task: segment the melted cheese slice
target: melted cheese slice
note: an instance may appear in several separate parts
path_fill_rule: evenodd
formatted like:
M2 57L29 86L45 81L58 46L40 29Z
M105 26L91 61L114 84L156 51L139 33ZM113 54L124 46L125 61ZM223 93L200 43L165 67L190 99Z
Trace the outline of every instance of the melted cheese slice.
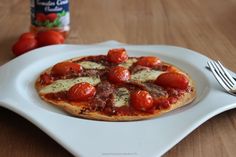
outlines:
M132 81L141 82L152 81L156 80L156 79L160 74L165 73L164 71L150 70L141 70L135 73L136 74L131 75L131 79Z
M118 65L126 68L127 68L127 69L133 65L133 63L137 62L137 59L133 58L129 59L125 62Z
M79 78L72 79L58 80L49 85L45 87L40 90L40 93L45 94L50 93L54 93L62 91L66 91L68 90L74 85L78 83L85 82L89 83L94 86L101 82L100 78L96 77L77 77Z
M104 68L106 67L101 64L95 62L87 61L83 61L78 63L85 69L106 69Z
M118 88L118 89L114 95L114 105L115 107L119 107L124 106L129 104L130 94L129 90L125 88Z

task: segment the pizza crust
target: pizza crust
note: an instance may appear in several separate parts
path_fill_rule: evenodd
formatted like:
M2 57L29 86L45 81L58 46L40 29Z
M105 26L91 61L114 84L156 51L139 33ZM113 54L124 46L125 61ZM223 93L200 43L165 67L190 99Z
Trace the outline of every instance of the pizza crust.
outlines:
M95 120L108 121L134 121L148 119L157 117L162 115L175 109L179 108L188 104L192 102L196 97L196 90L195 85L193 81L188 75L178 68L174 66L176 71L181 73L187 76L189 80L189 86L190 86L192 90L190 92L186 92L185 94L180 97L176 103L171 104L170 108L167 109L155 110L154 113L145 113L138 115L134 115L130 116L126 115L119 116L121 115L111 115L111 116L100 113L102 112L96 111L88 111L88 110L86 106L90 105L84 102L78 103L75 105L69 103L65 101L51 100L46 98L44 94L40 94L40 90L44 87L40 83L40 78L36 79L35 87L41 98L45 101L65 111L71 115L82 118ZM42 73L50 73L51 69L52 68L49 68ZM68 61L73 61L81 58L83 57L79 57L70 60ZM170 64L169 65L173 66L173 65ZM166 63L164 64L168 64L169 63Z

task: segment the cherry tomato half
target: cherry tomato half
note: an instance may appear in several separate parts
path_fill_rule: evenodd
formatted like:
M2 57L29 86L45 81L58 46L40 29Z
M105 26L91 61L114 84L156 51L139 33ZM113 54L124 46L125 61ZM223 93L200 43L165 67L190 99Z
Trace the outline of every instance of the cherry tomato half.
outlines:
M166 72L168 73L163 73L157 77L157 79L155 81L156 84L163 87L167 87L181 89L183 90L187 88L189 83L189 82L188 78L184 75L180 73L174 72Z
M84 101L88 100L93 97L96 93L96 91L95 87L90 84L86 82L84 82L76 84L69 89L68 94L68 96L67 94L69 100L76 101Z
M121 49L112 49L108 51L107 57L109 62L115 63L117 64L122 63L126 61L127 61L128 57L126 50L123 48L119 48Z
M15 54L17 56L21 55L26 52L34 49L38 47L38 43L36 39L30 38L24 38L20 40L19 40L14 44L12 48L13 54Z
M52 75L59 76L73 75L77 75L78 74L82 71L82 67L79 64L71 62L63 62L55 64L52 68Z
M149 57L142 57L138 60L136 64L143 66L149 67L153 67L158 65L162 62L161 61L158 57L147 56Z
M111 68L109 74L108 73L108 78L111 82L116 83L122 83L128 81L130 78L130 74L129 70L125 68L120 66L116 66L116 67Z
M147 111L153 107L154 106L153 101L153 99L151 95L146 91L142 90L139 90L131 94L131 103L134 108L141 111Z
M39 43L40 46L44 46L51 45L60 44L64 43L64 38L62 34L58 32L50 30L49 31L41 32L40 31L37 35L37 39Z

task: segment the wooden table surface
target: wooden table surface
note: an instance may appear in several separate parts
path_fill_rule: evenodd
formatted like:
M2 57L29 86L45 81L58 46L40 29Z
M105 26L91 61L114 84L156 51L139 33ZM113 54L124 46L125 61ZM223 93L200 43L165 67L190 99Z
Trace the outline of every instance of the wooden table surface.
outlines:
M71 34L65 43L82 44L95 43L110 40L115 40L126 43L139 44L165 44L181 46L195 50L211 58L221 60L225 66L236 72L236 0L150 0L74 0L69 3L71 3ZM0 156L9 157L36 157L47 156L68 157L72 155L59 145L43 132L34 125L14 113L3 108L0 108ZM236 110L233 109L212 118L203 124L185 138L168 152L163 156L170 157L211 156L235 156L236 152ZM14 58L11 51L12 44L16 41L20 34L29 30L30 19L29 6L29 0L25 1L19 0L1 0L0 5L0 24L1 28L0 33L0 64L4 64Z

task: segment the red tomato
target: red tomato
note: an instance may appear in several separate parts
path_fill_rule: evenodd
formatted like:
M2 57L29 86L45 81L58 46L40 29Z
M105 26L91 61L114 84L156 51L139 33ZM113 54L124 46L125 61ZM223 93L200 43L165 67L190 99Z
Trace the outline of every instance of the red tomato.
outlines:
M123 48L119 48L121 49L113 49L109 50L107 55L108 61L112 62L117 64L125 62L128 58L128 56L126 50Z
M168 73L163 73L157 77L157 79L155 81L156 84L163 87L167 87L181 89L183 90L187 88L188 86L189 81L187 77L185 75L175 72L166 72Z
M46 14L46 18L51 22L56 21L54 20L58 17L56 13L51 13L47 15Z
M63 62L55 64L52 68L52 74L56 76L62 76L71 75L75 75L79 74L82 70L82 68L79 64L71 62Z
M50 31L40 32L38 33L37 38L38 41L40 46L45 46L49 45L60 44L64 43L64 38L61 33L55 31L49 30Z
M37 13L36 16L36 21L41 22L43 22L47 20L47 18L45 14L41 13Z
M35 33L29 32L25 32L27 33L23 33L20 37L19 40L25 39L26 38L35 39L36 37Z
M118 66L111 68L111 69L108 75L108 78L111 82L116 83L122 83L128 81L130 78L130 74L129 70L125 68L120 66Z
M84 82L76 84L69 89L68 94L68 99L74 101L84 101L88 100L93 97L96 93L96 91L95 87L88 83Z
M178 69L173 66L168 66L166 70L168 72L177 72Z
M41 75L40 76L40 83L44 85L48 85L52 83L53 79L49 74L45 73Z
M156 106L156 108L162 109L166 109L170 108L170 103L168 98L157 98L156 100L155 98L153 104L154 102L154 106Z
M138 90L140 91L137 91L131 94L131 103L134 108L138 110L144 111L148 111L149 110L154 106L153 102L153 98L152 97L148 92L143 90Z
M26 52L36 48L38 47L38 43L37 40L32 38L33 39L29 38L26 38L19 40L13 45L12 50L15 55L18 56Z
M162 62L161 61L158 57L153 57L149 56L151 57L142 57L138 60L136 64L143 66L149 67L153 67L158 65Z

